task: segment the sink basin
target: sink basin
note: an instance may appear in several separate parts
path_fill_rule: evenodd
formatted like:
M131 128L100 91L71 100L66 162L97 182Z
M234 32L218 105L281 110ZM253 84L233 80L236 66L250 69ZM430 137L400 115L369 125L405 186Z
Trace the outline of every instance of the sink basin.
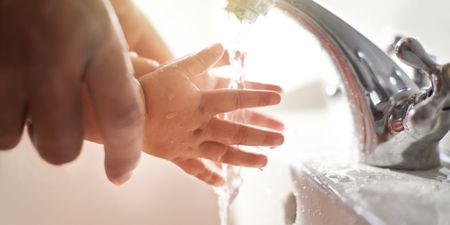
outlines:
M433 224L440 225L449 224L450 220L450 183L445 169L416 172L397 171L356 164L339 163L332 159L328 160L320 159L320 161L311 161L291 166L291 175L295 185L295 192L297 207L297 218L296 225L307 224L378 224L382 225L387 224L397 225L402 224Z
M352 139L349 134L351 130L347 124L350 118L345 119L343 115L349 115L339 101L335 101L323 111L298 112L279 114L290 121L286 134L286 144L279 149L270 153L271 159L268 167L263 171L249 171L244 180L244 184L234 206L235 225L253 224L264 225L320 225L325 224L342 225L363 225L367 224L386 225L434 224L439 225L450 224L450 187L449 172L442 168L428 171L401 171L379 168L356 163L357 159L352 156ZM324 130L328 131L324 138Z

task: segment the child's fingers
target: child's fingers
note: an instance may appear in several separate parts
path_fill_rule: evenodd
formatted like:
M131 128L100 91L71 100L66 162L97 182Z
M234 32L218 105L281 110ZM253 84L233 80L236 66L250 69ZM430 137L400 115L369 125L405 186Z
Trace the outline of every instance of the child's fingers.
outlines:
M216 62L213 67L219 67L223 66L228 65L230 64L229 55L229 54L228 50L225 50L222 56L219 61Z
M195 81L200 81L198 82L204 83L209 82L213 84L214 85L207 85L209 86L205 88L201 87L198 88L202 89L216 89L225 88L229 87L230 83L230 79L216 76L212 76L206 73L202 76L198 77L199 78L195 77ZM248 81L247 80L244 84L246 89L262 90L273 91L280 93L282 92L282 88L280 86L276 85L263 83Z
M260 113L248 110L246 110L245 113L246 122L252 125L263 127L266 127L275 130L279 131L283 131L284 129L284 125L282 122L270 117Z
M272 84L261 83L257 82L247 81L245 83L245 88L252 89L263 90L267 90L274 91L280 93L282 92L282 88L280 86Z
M210 47L203 50L196 54L187 57L179 61L172 65L172 67L177 69L177 70L190 77L192 77L203 73L216 64L221 58L224 50L222 45L218 43Z
M200 107L207 113L214 115L219 113L223 113L231 111L242 108L258 107L278 104L281 100L280 94L272 91L241 90L229 90L224 90L204 91L202 97L202 102Z
M284 138L282 134L276 132L264 130L239 124L229 121L218 119L213 119L204 127L205 139L208 141L213 141L218 142L229 145L236 145L259 146L276 146L280 145L284 142Z
M220 162L232 165L259 168L264 167L267 163L267 157L263 155L254 153L246 152L234 147L215 142L203 142L199 147L199 157L211 160L211 161Z
M173 162L177 165L186 172L186 173L196 177L197 178L208 184L216 186L219 186L224 184L224 180L222 176L208 168L201 160L197 159L188 159L183 161Z

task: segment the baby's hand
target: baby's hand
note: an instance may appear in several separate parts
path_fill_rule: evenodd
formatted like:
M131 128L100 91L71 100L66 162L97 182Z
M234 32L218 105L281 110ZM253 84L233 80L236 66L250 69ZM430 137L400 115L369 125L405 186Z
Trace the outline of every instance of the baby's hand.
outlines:
M218 118L218 114L232 111L243 108L273 105L280 103L280 95L274 91L239 90L223 89L203 91L199 90L191 80L195 76L203 74L221 59L223 52L223 48L219 43L209 48L172 64L161 67L153 72L139 78L145 98L146 111L145 138L144 152L172 161L186 172L209 184L218 185L223 184L223 178L208 168L201 159L241 166L254 167L262 167L266 165L267 159L264 155L241 151L235 145L262 146L276 146L283 143L283 137L280 133L263 130Z

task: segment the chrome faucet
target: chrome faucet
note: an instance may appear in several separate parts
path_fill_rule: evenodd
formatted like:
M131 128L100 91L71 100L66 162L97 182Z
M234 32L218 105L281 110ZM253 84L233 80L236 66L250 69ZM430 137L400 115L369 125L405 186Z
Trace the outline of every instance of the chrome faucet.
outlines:
M260 15L264 15L273 7L277 7L301 24L317 37L319 41L331 56L339 73L347 95L350 102L359 141L359 151L360 161L375 166L398 169L415 170L431 169L440 165L438 146L439 142L450 128L450 64L442 66L434 62L417 40L410 38L404 38L397 43L395 50L398 57L405 63L415 68L423 71L431 82L431 87L426 89L421 88L411 79L381 50L356 30L339 18L318 4L311 0L228 0L227 10L233 13L240 19L251 23Z

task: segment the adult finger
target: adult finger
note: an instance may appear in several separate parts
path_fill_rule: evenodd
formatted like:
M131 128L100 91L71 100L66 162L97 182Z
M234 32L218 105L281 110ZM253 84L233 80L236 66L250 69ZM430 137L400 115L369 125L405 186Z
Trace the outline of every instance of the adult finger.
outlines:
M131 63L122 44L112 36L111 40L106 40L105 44L97 49L87 71L85 78L94 109L105 147L105 167L108 178L115 184L122 184L130 178L132 170L136 167L140 156L140 152L143 148L143 131L144 117L143 102L138 83L132 75Z
M187 57L175 63L176 64L169 65L169 68L175 69L179 71L183 74L191 77L199 75L205 72L212 67L215 63L219 61L222 56L224 51L223 47L219 42L210 47L203 50L196 54Z
M228 90L223 90L203 91L202 96L202 101L200 106L202 110L213 115L215 114L227 112L242 108L258 107L278 104L281 100L280 94L272 91L241 90L236 90L226 89Z
M249 124L262 127L266 127L271 129L279 131L283 131L284 129L284 124L280 121L260 113L248 110L246 110L245 113L245 122Z
M9 74L4 71L0 71L0 103L3 105L0 108L0 150L6 150L14 148L18 143L22 135L26 114L26 92L17 90L24 90L23 86L22 88L23 83L18 78L23 76L17 76L13 74Z
M259 168L264 167L267 163L267 157L263 155L254 153L246 152L234 147L215 142L203 142L199 147L199 157L201 157L213 161L220 162L232 165Z
M73 160L78 156L81 149L83 135L81 107L81 76L78 76L79 72L77 65L70 66L66 63L74 60L67 59L55 63L50 71L40 71L40 76L28 76L29 81L32 85L30 87L29 117L33 125L30 131L33 134L31 140L42 158L51 163L57 165L69 162Z
M224 184L224 180L222 176L208 168L201 160L197 159L188 159L183 161L173 162L177 165L187 173L210 185L219 186Z
M247 126L229 121L214 118L206 125L203 131L205 135L204 138L211 141L218 142L228 145L236 145L259 146L276 146L281 145L284 141L283 135L277 132L259 129L254 127Z

